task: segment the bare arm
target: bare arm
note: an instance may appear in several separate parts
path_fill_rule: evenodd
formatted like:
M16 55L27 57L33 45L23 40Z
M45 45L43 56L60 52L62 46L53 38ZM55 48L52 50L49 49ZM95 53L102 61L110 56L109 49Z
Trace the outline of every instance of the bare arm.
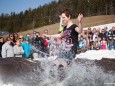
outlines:
M78 17L78 27L75 28L75 29L78 33L82 33L83 29L82 28L82 22L83 14L79 14Z

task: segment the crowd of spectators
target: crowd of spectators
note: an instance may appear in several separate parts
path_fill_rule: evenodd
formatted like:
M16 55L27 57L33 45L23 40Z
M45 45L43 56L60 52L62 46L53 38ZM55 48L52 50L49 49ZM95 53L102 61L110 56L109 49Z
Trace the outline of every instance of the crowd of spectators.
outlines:
M102 28L88 28L88 30L84 30L82 34L80 34L78 39L79 41L78 49L81 50L79 49L90 50L101 50L99 49L103 50L107 50L108 48L108 50L115 49L115 27L113 26L109 31L108 28L106 26L105 27L101 29Z
M17 57L28 58L32 58L33 51L32 50L32 46L38 47L37 48L37 49L45 53L50 54L49 52L54 52L60 48L62 48L59 50L64 50L64 49L68 50L70 46L71 45L65 44L65 43L63 38L52 38L46 37L38 32L37 31L33 31L33 34L28 33L24 36L20 34L20 35L16 33L10 34L9 35L6 39L5 41L3 37L0 37L0 57L4 58L9 57ZM78 48L78 51L76 52L80 53L89 50L108 50L106 49L110 50L114 49L115 51L115 26L114 26L109 30L108 31L108 27L105 26L104 28L90 28L90 26L87 30L83 30L82 34L79 34L78 41L78 45L75 47ZM48 30L44 30L43 34L48 34Z

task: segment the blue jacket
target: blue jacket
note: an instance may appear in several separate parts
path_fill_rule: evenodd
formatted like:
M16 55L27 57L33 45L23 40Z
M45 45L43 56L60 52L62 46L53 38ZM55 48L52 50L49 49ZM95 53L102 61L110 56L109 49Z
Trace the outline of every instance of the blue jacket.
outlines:
M22 46L24 50L24 55L23 53L22 58L29 58L29 57L31 53L32 48L31 44L24 42L23 41Z
M79 47L79 49L84 48L85 48L84 40L80 40L79 43L78 49Z

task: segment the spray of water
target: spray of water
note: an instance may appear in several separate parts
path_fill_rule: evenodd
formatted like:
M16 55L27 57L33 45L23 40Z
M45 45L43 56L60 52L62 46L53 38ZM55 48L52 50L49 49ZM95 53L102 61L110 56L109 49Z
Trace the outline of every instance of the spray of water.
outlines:
M109 83L112 83L114 86L115 80L115 72L110 72L112 71L107 72L103 72L105 71L99 66L97 66L94 60L90 60L82 59L80 60L76 58L78 60L76 61L74 60L69 63L69 65L67 65L68 60L65 58L58 58L58 56L54 56L53 54L47 54L43 52L40 53L45 54L45 59L41 61L40 65L37 65L37 68L29 73L23 74L17 77L16 76L10 79L10 77L8 82L0 82L1 85L0 86L4 86L6 83L6 86L106 86L108 82ZM63 57L64 52L61 52L59 56L59 57ZM51 57L56 57L56 58L52 60L49 60L47 59ZM73 54L66 54L66 57L68 57L72 55ZM36 52L39 52L37 49ZM34 50L36 49L34 48L33 48ZM49 57L46 56L48 55ZM37 56L36 58L38 58Z
M40 67L41 65L41 70L39 67L35 70L32 72L25 74L24 74L19 77L17 77L13 79L14 81L9 82L12 84L6 84L5 82L6 86L106 86L107 83L115 83L115 73L110 72L112 71L106 73L106 72L103 71L101 67L97 66L96 65L94 61L87 60L83 60L79 61L79 59L76 63L76 61L70 62L72 63L67 66L68 67L63 67L63 65L56 66L56 65L49 61L44 60L43 62L42 60Z

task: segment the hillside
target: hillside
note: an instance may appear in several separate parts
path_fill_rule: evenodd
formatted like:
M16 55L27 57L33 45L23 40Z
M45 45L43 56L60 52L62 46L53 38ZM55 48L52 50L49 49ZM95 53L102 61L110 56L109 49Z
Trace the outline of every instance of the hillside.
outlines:
M89 17L84 17L82 24L83 24L83 27L88 27L97 25L110 23L115 22L115 15L103 15L99 16L95 16ZM42 30L48 29L49 33L49 34L53 34L58 33L59 25L59 23L55 23L57 24L48 25L40 28L36 28L34 29L35 31L39 31L41 33L44 31ZM26 33L30 33L31 34L33 32L33 28L32 30L28 30L28 31L21 32L21 34L25 35ZM73 23L77 23L77 20L76 19L72 19Z
M29 8L24 11L18 12L20 13L12 12L10 14L6 13L2 13L0 16L0 30L3 31L7 31L11 33L16 32L31 30L33 26L34 27L36 28L48 25L54 24L59 22L59 16L65 8L69 9L71 14L71 18L74 18L73 19L77 17L78 13L83 13L85 17L93 16L104 15L115 15L115 0L84 0L52 0L51 3L44 4L43 6L39 6L36 8L35 9ZM106 18L105 16L104 20ZM86 22L88 22L87 20Z

